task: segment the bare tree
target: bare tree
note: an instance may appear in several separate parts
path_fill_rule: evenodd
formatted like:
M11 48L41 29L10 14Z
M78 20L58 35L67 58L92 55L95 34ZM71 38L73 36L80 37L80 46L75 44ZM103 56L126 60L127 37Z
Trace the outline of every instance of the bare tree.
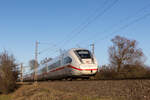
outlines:
M29 66L32 71L35 67L35 63L37 63L37 65L39 65L38 62L37 62L33 59L29 61Z
M4 52L0 54L0 92L4 93L8 93L12 91L16 88L16 81L18 77L17 63L16 65L15 60L15 59L13 55L9 55L5 50Z
M119 72L121 67L125 65L132 65L143 64L144 62L144 55L141 49L139 48L137 48L137 44L136 40L130 40L126 38L118 36L116 36L116 37L112 39L113 47L112 45L109 49L109 57L111 66L113 66L117 67L117 71Z

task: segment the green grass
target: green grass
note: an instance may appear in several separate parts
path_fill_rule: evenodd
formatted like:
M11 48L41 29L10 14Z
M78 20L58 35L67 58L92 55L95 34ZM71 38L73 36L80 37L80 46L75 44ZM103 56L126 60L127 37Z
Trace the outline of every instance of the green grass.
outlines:
M0 95L0 100L11 100L11 99L10 95Z

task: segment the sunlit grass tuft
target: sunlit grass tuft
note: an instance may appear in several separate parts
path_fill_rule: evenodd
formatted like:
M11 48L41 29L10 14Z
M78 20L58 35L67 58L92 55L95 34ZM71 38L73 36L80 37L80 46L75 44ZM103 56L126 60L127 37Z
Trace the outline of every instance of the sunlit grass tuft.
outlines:
M0 100L11 100L11 97L8 95L0 95Z

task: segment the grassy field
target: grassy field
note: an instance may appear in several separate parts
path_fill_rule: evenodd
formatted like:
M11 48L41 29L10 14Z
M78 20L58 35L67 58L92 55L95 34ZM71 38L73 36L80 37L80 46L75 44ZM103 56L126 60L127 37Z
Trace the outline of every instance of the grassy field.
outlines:
M41 82L36 85L36 86L33 84L25 83L24 85L20 86L20 88L13 93L8 95L2 95L0 96L0 100L150 100L150 80L106 80L103 80L99 81L57 81Z

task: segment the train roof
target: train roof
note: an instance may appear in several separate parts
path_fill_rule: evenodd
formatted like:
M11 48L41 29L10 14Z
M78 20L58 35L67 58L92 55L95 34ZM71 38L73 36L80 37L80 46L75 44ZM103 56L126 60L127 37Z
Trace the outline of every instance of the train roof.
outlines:
M81 50L87 50L89 49L81 48L72 48L67 51L70 51Z

